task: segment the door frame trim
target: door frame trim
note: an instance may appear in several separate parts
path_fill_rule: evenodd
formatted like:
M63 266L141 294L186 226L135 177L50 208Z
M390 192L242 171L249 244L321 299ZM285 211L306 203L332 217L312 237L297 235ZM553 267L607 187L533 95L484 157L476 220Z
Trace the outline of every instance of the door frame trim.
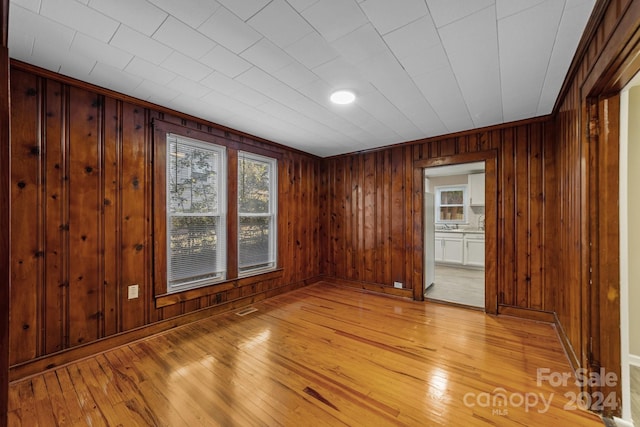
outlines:
M498 314L498 294L499 280L497 260L500 249L498 242L498 154L496 149L484 151L447 156L429 159L416 160L413 164L414 194L414 211L412 215L414 234L414 255L413 260L414 274L417 280L413 287L415 300L424 300L424 210L424 168L485 161L485 308L485 312L489 314Z

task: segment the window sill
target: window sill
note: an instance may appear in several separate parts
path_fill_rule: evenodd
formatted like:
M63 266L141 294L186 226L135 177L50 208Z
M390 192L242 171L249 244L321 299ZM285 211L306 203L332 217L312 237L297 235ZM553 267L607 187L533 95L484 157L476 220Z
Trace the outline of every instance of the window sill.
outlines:
M156 308L160 308L195 299L205 296L207 296L233 289L252 285L261 281L274 279L282 277L283 273L283 269L279 268L262 273L258 273L251 275L227 280L203 287L169 294L156 295L155 300L155 304Z

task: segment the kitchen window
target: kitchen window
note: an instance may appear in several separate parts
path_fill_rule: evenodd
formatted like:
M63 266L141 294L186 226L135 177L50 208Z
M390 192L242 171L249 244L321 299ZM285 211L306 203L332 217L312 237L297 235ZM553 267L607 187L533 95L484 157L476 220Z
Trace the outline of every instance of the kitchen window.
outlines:
M226 278L226 151L224 147L179 136L167 134L166 206L167 292L170 293L211 284Z
M239 151L238 156L238 270L239 276L245 276L271 269L276 268L277 222L277 163L276 159Z
M447 223L458 224L467 222L467 185L460 185L458 186L446 186L436 187L436 222L441 223Z

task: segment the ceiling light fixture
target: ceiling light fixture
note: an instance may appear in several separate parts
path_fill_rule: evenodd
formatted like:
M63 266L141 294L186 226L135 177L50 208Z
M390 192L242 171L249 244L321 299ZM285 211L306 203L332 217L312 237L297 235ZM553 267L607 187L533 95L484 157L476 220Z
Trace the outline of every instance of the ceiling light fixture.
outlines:
M340 90L332 93L330 97L331 102L337 104L344 105L352 103L355 99L355 95L353 92L346 90Z

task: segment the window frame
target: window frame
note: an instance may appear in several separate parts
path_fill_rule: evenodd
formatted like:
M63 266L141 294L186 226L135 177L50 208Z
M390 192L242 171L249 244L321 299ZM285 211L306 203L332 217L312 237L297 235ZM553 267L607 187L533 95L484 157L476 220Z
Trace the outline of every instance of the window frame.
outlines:
M216 304L226 301L226 292L260 284L265 281L280 280L285 273L281 264L284 250L282 244L286 241L281 234L287 229L282 214L282 197L281 183L286 172L282 167L283 152L276 147L270 147L251 140L244 141L242 137L214 127L201 127L194 123L174 123L155 117L152 122L150 142L153 154L149 160L152 166L150 176L152 183L152 209L148 214L152 224L151 233L153 244L153 253L148 261L153 272L153 295L156 308L168 307L180 303L206 297L215 298ZM215 144L225 147L227 151L227 162L226 166L227 176L227 276L225 280L210 284L170 293L167 292L166 209L166 184L167 158L166 137L169 133L198 140L206 144ZM276 159L278 184L277 227L276 267L268 271L260 271L250 276L238 277L237 259L238 255L237 177L238 154L240 150L253 154L257 154Z
M275 270L278 266L278 231L279 233L278 221L278 159L273 157L266 156L242 150L237 150L238 164L237 180L238 180L236 199L237 199L237 248L237 261L238 277L247 277ZM244 213L240 211L240 195L241 188L240 179L241 175L240 170L242 159L248 159L269 164L269 201L268 205L269 209L269 213ZM267 266L260 265L255 268L247 269L243 271L241 265L240 249L241 239L240 226L242 217L269 217L270 221L269 252L271 255Z
M165 184L166 188L166 260L167 280L166 287L167 293L174 293L206 286L224 281L227 277L227 241L228 237L227 222L227 211L228 181L227 164L228 160L226 147L219 145L172 133L166 133L166 157L167 161L165 166L166 174ZM202 150L219 154L217 168L219 175L217 181L217 214L172 214L171 209L171 182L169 177L173 161L178 159L178 156L172 156L171 151L172 138L176 144L182 144ZM215 277L197 279L176 284L172 284L170 279L171 275L171 220L176 217L217 217L219 222L219 239L223 241L216 243L216 255L220 260L221 269Z
M468 188L467 184L459 184L457 185L435 186L436 200L435 206L436 212L436 223L443 224L464 224L468 223ZM463 211L463 217L461 220L441 219L441 207L462 207ZM463 190L463 202L460 204L442 204L441 201L442 193L449 191L459 191Z

